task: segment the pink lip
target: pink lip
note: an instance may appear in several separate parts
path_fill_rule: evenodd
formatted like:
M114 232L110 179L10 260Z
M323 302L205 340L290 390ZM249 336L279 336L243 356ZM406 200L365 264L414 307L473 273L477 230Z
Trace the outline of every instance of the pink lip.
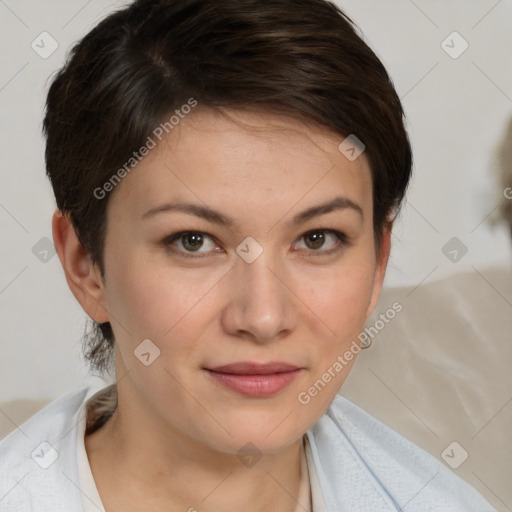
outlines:
M257 397L263 397L272 395L280 391L289 385L296 377L301 370L301 368L288 364L279 362L275 362L262 365L248 362L240 362L212 368L206 368L207 372L218 382L238 393L248 396Z
M249 362L240 362L207 369L216 372L244 375L266 375L293 371L299 369L298 367L290 364L279 362L273 362L265 364L261 364Z

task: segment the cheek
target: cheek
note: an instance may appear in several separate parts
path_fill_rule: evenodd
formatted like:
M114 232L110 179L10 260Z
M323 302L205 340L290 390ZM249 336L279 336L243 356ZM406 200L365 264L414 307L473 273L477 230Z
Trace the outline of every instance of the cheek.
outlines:
M309 374L297 397L303 414L317 420L322 416L347 377L360 350L360 342L358 337L363 329L373 284L373 269L371 258L366 261L362 257L346 266L340 266L336 272L331 272L328 279L319 280L319 286L307 288L308 298L306 302L318 317L315 324L310 326L309 332L314 336L314 349L311 353L311 365Z
M316 277L314 286L303 287L304 301L324 324L323 332L327 332L332 335L327 337L329 343L338 344L344 340L358 334L364 325L373 287L374 266L371 259L361 254L359 258L350 258L354 260L330 269L323 275Z
M107 276L108 282L106 297L109 311L115 324L119 324L120 339L129 337L134 345L146 338L162 341L169 338L180 338L185 334L192 339L196 339L194 331L200 332L202 316L206 320L204 299L210 294L215 294L215 285L222 277L224 270L204 270L182 268L166 263L165 259L157 262L148 258L140 257L135 253L131 255L125 255L116 259L116 265L111 265ZM191 318L195 318L197 322L190 322Z

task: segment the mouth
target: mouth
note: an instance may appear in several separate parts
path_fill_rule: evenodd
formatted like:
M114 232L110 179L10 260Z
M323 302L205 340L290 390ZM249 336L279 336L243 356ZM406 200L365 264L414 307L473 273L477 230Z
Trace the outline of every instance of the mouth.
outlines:
M267 397L276 394L291 384L303 369L296 366L281 362L273 362L265 364L260 364L248 362L240 362L211 368L204 368L208 375L221 385L235 392L246 396L257 397Z

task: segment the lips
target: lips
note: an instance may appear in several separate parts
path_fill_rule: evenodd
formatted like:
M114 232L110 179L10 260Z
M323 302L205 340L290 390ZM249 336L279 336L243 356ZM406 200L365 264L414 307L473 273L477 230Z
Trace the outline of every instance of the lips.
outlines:
M290 364L279 362L273 362L265 364L260 364L248 362L241 362L239 363L234 363L208 369L215 372L239 375L267 375L294 371L299 369L298 367Z
M279 362L273 362L265 364L260 364L248 362L239 362L205 369L208 375L217 383L230 390L242 395L259 398L268 397L278 393L292 383L293 381L303 369L287 363Z

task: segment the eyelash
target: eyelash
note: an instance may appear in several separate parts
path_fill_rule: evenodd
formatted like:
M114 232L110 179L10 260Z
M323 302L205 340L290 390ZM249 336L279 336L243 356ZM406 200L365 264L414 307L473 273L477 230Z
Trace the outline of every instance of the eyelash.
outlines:
M299 241L309 235L317 233L325 233L334 235L337 239L336 247L328 250L308 250L312 256L323 256L332 254L351 244L351 243L346 234L333 229L316 229L305 232L299 239ZM203 232L199 231L182 231L166 237L163 241L163 245L175 254L187 258L202 258L207 257L210 253L200 253L196 254L176 249L172 247L173 242L188 234L198 234L214 240L214 237Z

